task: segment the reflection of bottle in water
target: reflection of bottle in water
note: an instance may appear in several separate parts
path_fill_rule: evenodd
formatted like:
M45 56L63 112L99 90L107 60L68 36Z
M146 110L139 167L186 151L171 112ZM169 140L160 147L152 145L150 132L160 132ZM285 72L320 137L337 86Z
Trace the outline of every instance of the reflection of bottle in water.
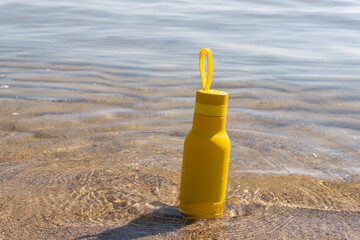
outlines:
M228 93L216 90L209 90L210 84L206 90L203 83L203 90L197 91L196 96L195 112L193 119L193 125L191 130L186 137L184 146L182 172L181 181L180 194L179 198L181 211L190 218L197 218L216 217L221 216L224 208L230 151L230 141L225 129L226 127L226 117L228 98ZM208 65L211 65L208 71L212 70L211 57L208 51ZM200 52L200 70L203 65L201 61L202 56ZM207 83L209 82L209 76L209 72Z

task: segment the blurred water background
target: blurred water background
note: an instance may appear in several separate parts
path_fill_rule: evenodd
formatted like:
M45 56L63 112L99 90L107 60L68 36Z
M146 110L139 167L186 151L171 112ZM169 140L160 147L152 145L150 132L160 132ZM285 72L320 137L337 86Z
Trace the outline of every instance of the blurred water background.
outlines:
M50 1L34 0L30 1L2 0L0 6L0 202L0 239L46 238L133 239L138 237L153 238L231 238L244 237L257 239L280 238L359 238L360 203L360 3L354 0L324 1L230 1L122 1L110 0ZM183 139L191 127L195 91L202 86L198 70L198 52L204 47L212 49L214 60L214 75L212 88L230 92L227 129L232 142L227 208L221 220L187 222L176 209L181 167Z

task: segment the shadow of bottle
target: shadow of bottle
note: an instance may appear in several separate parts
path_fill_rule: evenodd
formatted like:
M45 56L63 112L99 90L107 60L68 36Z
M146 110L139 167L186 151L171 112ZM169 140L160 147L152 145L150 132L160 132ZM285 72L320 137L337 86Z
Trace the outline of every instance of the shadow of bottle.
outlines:
M175 234L182 235L182 239L226 239L226 226L221 219L201 219L197 220L193 219L185 219L177 207L167 205L157 202L155 202L150 205L156 205L158 208L149 213L143 214L123 226L105 231L98 234L90 235L85 235L75 239L76 240L85 239L112 240L135 239L165 234L182 229L180 232Z
M88 235L82 236L75 239L100 239L98 240L137 239L143 237L152 236L162 234L169 232L175 231L185 226L194 222L194 220L185 219L177 207L169 206L163 204L157 203L160 207L149 213L140 215L139 217L129 222L127 225L102 232L98 234L92 235Z

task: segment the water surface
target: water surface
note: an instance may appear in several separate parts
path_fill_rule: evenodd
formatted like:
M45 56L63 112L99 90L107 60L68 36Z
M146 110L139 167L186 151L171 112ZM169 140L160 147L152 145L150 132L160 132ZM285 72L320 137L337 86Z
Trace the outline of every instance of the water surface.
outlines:
M36 0L30 2L5 0L0 3L0 210L0 239L134 239L138 238L159 239L236 239L240 238L265 239L360 239L360 120L360 4L356 1L313 2L309 1L260 1L254 2L224 1L220 4L214 1L189 2L105 1L70 1L52 2ZM183 141L191 126L195 93L201 86L198 70L198 52L203 47L212 48L214 60L214 76L212 88L230 92L227 128L232 144L225 217L215 220L186 221L176 208L180 177Z

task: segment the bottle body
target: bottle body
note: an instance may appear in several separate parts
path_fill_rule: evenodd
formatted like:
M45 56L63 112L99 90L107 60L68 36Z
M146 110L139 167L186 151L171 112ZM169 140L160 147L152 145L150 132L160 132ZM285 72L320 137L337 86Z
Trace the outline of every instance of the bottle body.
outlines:
M221 216L224 208L230 152L230 141L225 129L226 125L226 116L219 117L204 116L194 113L193 127L186 137L184 144L183 160L180 193L180 208L182 212L190 218L197 218L216 217Z

